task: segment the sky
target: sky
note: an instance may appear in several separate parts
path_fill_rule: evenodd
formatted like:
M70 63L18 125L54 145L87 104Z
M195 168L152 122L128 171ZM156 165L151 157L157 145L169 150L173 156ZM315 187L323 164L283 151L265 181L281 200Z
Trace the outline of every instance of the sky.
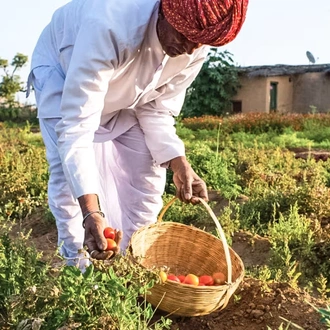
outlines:
M330 0L250 0L246 20L237 38L229 44L220 48L221 51L227 50L231 53L235 64L239 66L272 65L278 64L299 65L309 64L305 51L310 51L318 64L330 63ZM68 2L68 0L1 0L0 23L0 58L11 61L16 53L22 53L30 59L35 45L40 34L45 25L49 22L54 11L61 6ZM17 72L24 82L28 77L30 61L26 66ZM25 102L23 95L19 95L19 101ZM33 98L28 103L34 103Z

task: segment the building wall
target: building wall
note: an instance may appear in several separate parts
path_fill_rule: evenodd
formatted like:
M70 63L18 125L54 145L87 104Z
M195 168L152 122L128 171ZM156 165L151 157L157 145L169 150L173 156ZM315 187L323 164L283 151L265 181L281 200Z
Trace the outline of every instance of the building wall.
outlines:
M277 84L277 107L276 111L278 112L285 113L292 112L293 94L293 87L294 85L291 77L289 76L275 76L273 77L267 77L267 87L268 85L267 93L267 97L268 111L269 113L270 95L270 88L271 82L276 82Z
M231 99L234 101L238 101L242 102L242 113L257 112L268 112L270 107L266 108L267 98L267 78L261 77L249 78L241 75L240 80L241 87L236 95Z
M314 73L306 73L302 75L298 75L293 77L294 86L293 99L293 107L292 111L298 113L307 113L312 112L314 108L319 112L330 112L330 75L323 72L316 72Z
M330 75L323 72L306 73L301 74L266 77L257 77L249 78L245 76L240 77L241 87L236 95L231 99L234 101L240 101L242 104L242 113L257 112L270 113L270 87L272 82L277 82L277 107L276 111L284 113L311 113L314 109L320 112L330 112Z

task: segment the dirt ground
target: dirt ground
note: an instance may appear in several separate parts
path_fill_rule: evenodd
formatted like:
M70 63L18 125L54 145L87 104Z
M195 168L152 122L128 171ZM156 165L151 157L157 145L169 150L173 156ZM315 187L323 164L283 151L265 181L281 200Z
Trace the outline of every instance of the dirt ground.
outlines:
M293 322L288 329L298 329L293 324L300 325L299 329L310 330L325 330L328 328L320 322L321 315L311 307L306 301L310 302L316 307L326 307L325 302L315 298L301 291L292 290L289 285L275 283L266 285L259 281L249 277L245 277L238 288L225 309L214 312L206 316L194 317L172 317L173 323L170 330L201 330L205 329L214 330L278 330L283 322L283 330L285 329L288 322L284 319ZM262 265L267 263L270 245L266 239L259 237L253 237L253 245L250 234L239 232L234 237L232 247L241 258L246 268L255 265ZM56 248L57 235L55 225L50 225L49 221L43 220L42 214L37 213L24 221L26 230L32 229L31 238L38 250L43 251L44 255L53 255ZM159 312L158 317L165 314Z

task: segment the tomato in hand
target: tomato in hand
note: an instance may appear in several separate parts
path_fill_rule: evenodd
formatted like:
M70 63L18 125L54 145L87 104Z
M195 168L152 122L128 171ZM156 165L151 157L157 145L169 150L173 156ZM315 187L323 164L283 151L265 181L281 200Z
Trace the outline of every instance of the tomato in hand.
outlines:
M105 238L109 238L110 239L115 240L115 238L116 234L114 229L110 227L106 227L103 232Z
M179 283L181 283L180 280L176 275L172 274L168 274L167 277L168 280L173 281Z
M207 286L212 286L214 284L214 280L212 276L207 275L203 275L199 277L199 282L205 284Z
M188 276L187 274L183 283L185 284L198 286L199 282L199 278L196 275L192 274L188 274Z
M107 250L112 250L117 247L117 243L112 239L108 238L106 239L107 241L107 246L106 250L109 251Z
M214 282L215 285L222 285L226 283L226 277L224 273L220 272L217 272L212 275Z

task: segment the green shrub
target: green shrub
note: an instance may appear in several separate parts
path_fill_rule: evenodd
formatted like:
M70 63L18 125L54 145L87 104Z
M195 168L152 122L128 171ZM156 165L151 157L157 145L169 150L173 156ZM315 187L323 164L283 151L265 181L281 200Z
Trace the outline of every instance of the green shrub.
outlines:
M0 220L5 219L18 217L21 219L41 205L47 209L47 192L48 166L45 157L45 151L39 134L31 133L29 125L23 129L18 127L10 128L3 126L0 129L0 170L1 174L0 179Z
M154 313L153 307L144 300L153 284L159 279L157 273L148 271L138 264L134 263L130 255L119 256L110 264L101 261L90 265L84 273L74 266L59 266L52 268L50 263L41 262L41 255L29 242L29 236L19 232L16 238L11 239L8 232L3 226L0 241L0 327L4 328L10 325L24 328L27 324L38 323L43 329L54 330L63 327L85 329L142 330L151 329L169 329L170 321L164 318L151 325L150 322Z

